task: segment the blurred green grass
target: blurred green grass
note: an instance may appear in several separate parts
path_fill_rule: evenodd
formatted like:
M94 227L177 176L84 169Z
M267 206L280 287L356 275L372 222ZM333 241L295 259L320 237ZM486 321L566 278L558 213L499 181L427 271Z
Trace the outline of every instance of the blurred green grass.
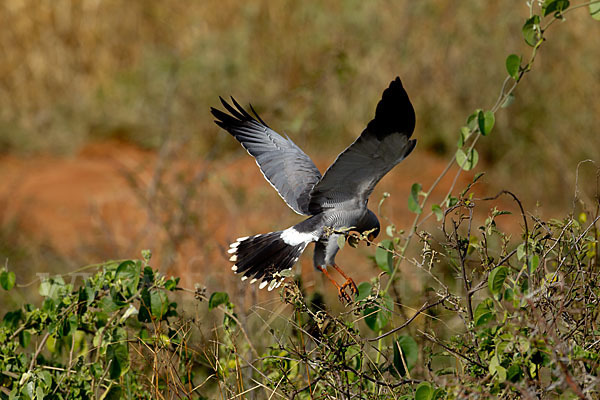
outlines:
M271 126L292 136L310 154L334 154L353 139L369 119L381 91L394 76L401 75L417 111L419 148L447 155L454 152L457 129L474 108L492 106L505 75L504 60L509 53L529 54L519 31L528 11L524 1L505 3L472 1L450 2L435 0L386 2L342 0L328 2L208 1L62 1L6 0L0 6L2 60L0 64L0 150L25 154L48 152L71 154L91 140L114 137L152 148L160 146L168 135L189 144L186 148L202 156L218 147L217 157L237 146L214 127L208 108L218 104L217 96L235 95L242 104L252 102ZM551 197L553 206L568 205L576 163L583 159L596 157L600 144L596 121L600 110L598 41L600 26L583 11L569 14L567 20L553 27L548 43L543 46L535 70L518 89L514 105L498 114L497 128L492 137L481 142L479 150L494 181L536 201Z

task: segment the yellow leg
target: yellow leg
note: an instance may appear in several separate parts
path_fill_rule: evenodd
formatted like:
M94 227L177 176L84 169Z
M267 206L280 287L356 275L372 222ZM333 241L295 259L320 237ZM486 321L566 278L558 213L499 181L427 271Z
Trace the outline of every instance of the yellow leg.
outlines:
M331 265L347 280L344 284L340 289L341 291L345 291L345 288L349 286L351 288L351 292L354 294L358 294L358 289L353 279L346 275L342 269L337 265L334 263Z
M350 296L346 293L344 289L348 286L347 283L342 286L339 285L329 274L326 269L320 266L317 266L317 267L332 283L338 290L338 294L340 299L340 301L347 300L345 301L351 302L351 300ZM339 270L336 265L335 268Z

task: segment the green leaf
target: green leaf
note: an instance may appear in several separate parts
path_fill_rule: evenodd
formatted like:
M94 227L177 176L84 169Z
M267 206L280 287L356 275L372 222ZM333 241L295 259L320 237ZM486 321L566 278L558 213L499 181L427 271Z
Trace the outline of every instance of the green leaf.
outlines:
M141 322L152 322L151 313L151 302L150 293L148 288L144 288L141 293L140 307L138 313L138 320Z
M366 308L363 312L365 322L369 328L375 332L379 332L387 325L390 319L393 309L394 304L390 296L386 293L382 298L380 304L373 305Z
M430 383L427 382L423 382L418 385L416 390L415 393L415 400L432 400L433 396L434 390Z
M223 292L214 292L211 296L209 300L208 306L209 310L211 310L217 307L222 304L225 304L229 302L229 297L227 293Z
M52 286L52 282L48 279L44 279L40 284L39 290L39 294L43 297L49 297L51 292Z
M16 329L19 324L21 320L24 320L23 310L19 309L18 310L12 311L7 312L4 316L2 320L2 325L6 326L12 329Z
M521 60L521 57L516 55L517 54L512 54L507 57L506 62L506 69L508 73L513 79L518 80L519 76Z
M339 249L343 249L344 246L346 242L345 239L345 235L339 235L337 239L337 244L339 248Z
M31 332L30 334L29 330L24 330L19 333L19 344L24 348L25 348L29 345L31 338Z
M495 123L495 117L493 112L489 111L480 111L478 114L478 124L480 132L484 136L488 135L492 130Z
M530 274L535 272L536 270L539 265L539 255L537 254L533 254L535 255L531 256L528 264L528 269Z
M65 337L69 335L77 329L77 315L73 314L71 314L65 319L64 319L60 328L58 331L59 335L59 337Z
M410 211L414 213L419 214L422 212L422 208L419 204L419 194L422 188L421 184L417 183L414 183L411 188L411 192L408 201L408 207Z
M59 349L59 346L57 346L57 340L55 336L51 335L50 335L46 341L46 343L45 345L49 352L54 353Z
M497 374L497 379L498 377L499 382L504 382L506 379L506 374L507 376L506 369L502 366L500 365L497 354L496 356L495 354L490 361L488 369L491 375Z
M109 369L110 379L117 379L126 373L129 368L129 358L127 336L126 330L118 326L113 332L110 345L107 347L106 362L110 364Z
M565 10L570 6L570 2L567 0L545 0L542 6L542 11L544 17L550 14L554 13L557 17Z
M493 303L492 299L488 298L479 303L474 312L474 318L475 326L479 326L483 325L487 323L494 317L493 308Z
M394 345L394 356L393 361L394 371L398 373L401 376L405 376L407 372L404 367L405 363L409 371L415 366L418 358L418 345L412 337L408 336L399 336Z
M525 243L521 243L517 248L517 258L520 260L522 260L525 255Z
M512 364L508 369L506 378L512 382L515 383L521 379L522 377L522 371L519 365L517 364Z
M172 277L166 282L165 283L165 289L171 291L175 290L176 289L180 279L180 277Z
M393 256L392 252L387 250L393 250L394 246L391 240L386 239L381 241L377 248L376 247L375 258L376 262L379 268L386 273L390 274L393 269Z
M471 131L473 131L477 126L477 117L481 109L476 109L467 119L467 128Z
M158 319L160 319L164 316L168 309L168 303L169 305L168 297L166 293L157 289L155 289L150 292L151 307L151 311L152 315Z
M356 302L366 299L371 293L372 287L371 283L367 282L363 282L358 285L358 293L355 299Z
M393 224L391 224L386 227L386 234L390 237L394 237L395 227Z
M148 249L145 249L141 251L142 256L147 266L148 262L149 263L152 256L152 251Z
M600 21L600 2L596 3L594 3L589 5L590 13L593 19Z
M538 15L534 15L534 16L528 19L525 23L522 29L523 35L525 40L527 44L533 47L537 44L541 37L540 18Z
M462 149L458 149L456 153L456 162L463 170L468 171L474 168L478 161L478 154L475 149L471 149L468 156Z
M458 199L457 198L450 195L449 195L447 199L446 200L446 206L447 208L451 208L452 207L458 203Z
M503 103L502 102L501 108L506 108L510 106L514 101L515 97L511 92L506 98Z
M488 287L490 291L494 296L498 295L501 291L503 287L505 281L508 274L508 268L504 266L498 266L491 271L488 278Z
M444 213L440 206L436 204L433 204L432 207L432 211L436 217L436 218L438 222L442 220L444 216Z
M118 267L115 276L115 281L119 281L123 284L127 291L127 297L129 297L136 293L137 291L140 278L141 268L141 262L139 261L135 262L131 260L128 260L121 263Z
M462 128L461 126L459 140L457 144L458 148L462 148L468 139L471 135L471 129L467 126L463 126Z
M110 388L103 396L102 400L118 400L122 399L123 392L121 386L117 385L114 385L110 387Z
M3 270L0 274L0 285L3 289L7 291L12 289L14 286L16 281L16 277L15 273L11 271Z

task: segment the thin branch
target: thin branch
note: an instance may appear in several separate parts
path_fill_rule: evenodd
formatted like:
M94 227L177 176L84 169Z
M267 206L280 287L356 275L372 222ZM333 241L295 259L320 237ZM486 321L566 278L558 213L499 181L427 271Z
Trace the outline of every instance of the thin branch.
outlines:
M424 303L422 307L410 318L406 321L400 326L389 331L374 338L366 339L370 342L376 341L388 336L391 334L396 332L404 328L409 325L412 321L422 313L427 310L442 303L451 296L448 294L432 304Z

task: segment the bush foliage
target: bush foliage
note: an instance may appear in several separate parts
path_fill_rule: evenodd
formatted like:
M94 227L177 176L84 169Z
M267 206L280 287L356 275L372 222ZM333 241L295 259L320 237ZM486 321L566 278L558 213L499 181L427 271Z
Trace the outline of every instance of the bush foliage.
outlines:
M598 209L561 220L543 221L533 216L513 215L493 209L483 224L475 228L474 210L486 203L467 192L443 213L440 236L419 232L422 245L421 258L406 261L429 277L419 298L423 306L408 313L401 297L405 295L398 280L384 288L381 277L389 275L403 259L396 249L402 238L395 235L378 247L374 260L383 274L359 285L359 293L341 314L328 309L318 295L307 298L299 280L286 283L280 292L283 312L257 312L244 320L236 315L234 302L222 291L206 296L201 288L192 293L204 313L217 313L221 322L212 328L205 318L194 318L178 312L178 303L171 300L180 289L176 278L167 279L150 267L148 252L143 260L113 261L87 268L95 271L79 284L68 283L60 276L44 278L38 289L44 301L38 306L28 304L5 314L0 327L0 397L8 399L165 398L234 398L241 393L248 398L310 398L425 399L499 396L505 398L596 397L600 391L600 339L598 303ZM513 241L496 227L500 218L521 218L524 229L521 240ZM13 291L14 276L5 269L0 276L2 287Z

